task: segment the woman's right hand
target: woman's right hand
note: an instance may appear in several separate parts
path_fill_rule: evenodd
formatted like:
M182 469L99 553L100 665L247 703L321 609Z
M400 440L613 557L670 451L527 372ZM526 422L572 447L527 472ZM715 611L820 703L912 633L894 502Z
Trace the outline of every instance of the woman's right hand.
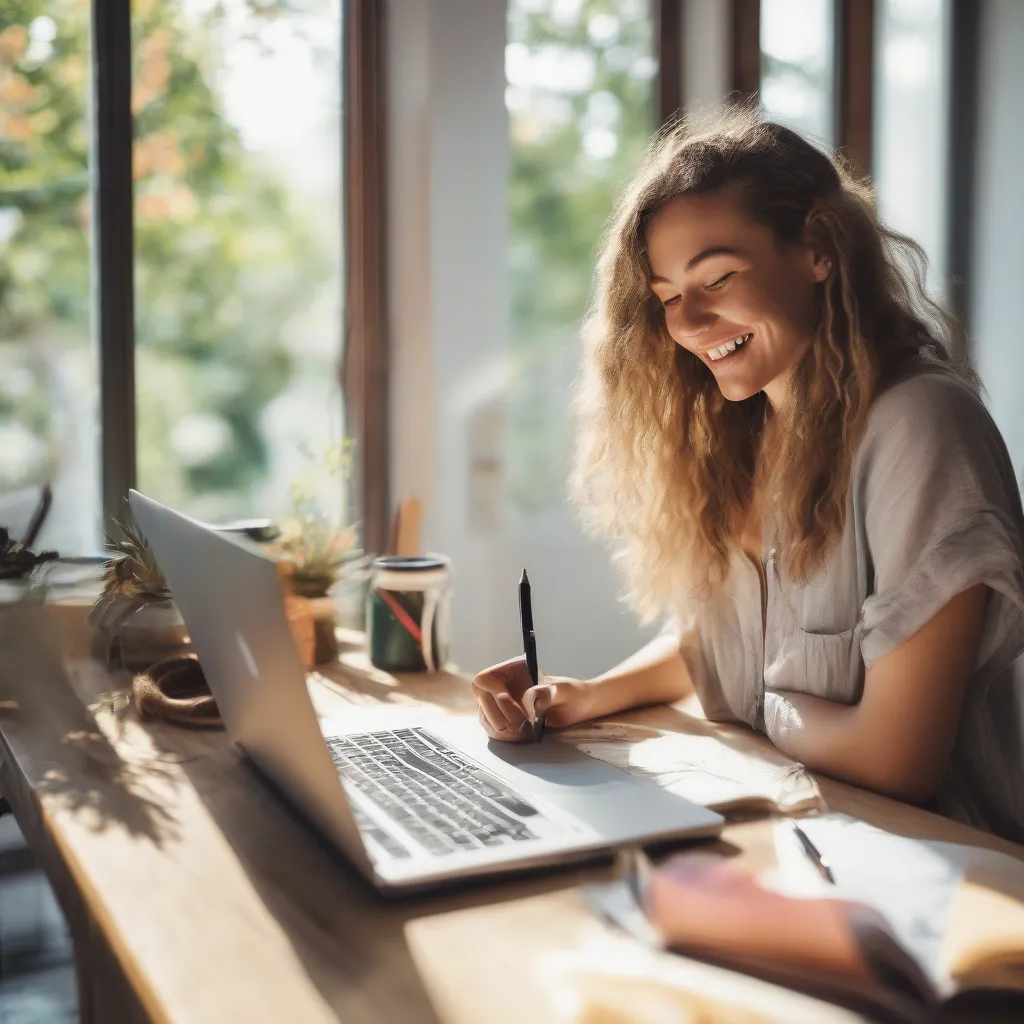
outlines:
M555 728L573 725L590 717L587 709L590 684L573 678L542 675L538 685L533 687L524 657L520 656L484 670L475 677L472 687L479 706L478 716L484 729L492 738L505 741L520 742L533 739L533 723L540 714L546 711L546 726Z

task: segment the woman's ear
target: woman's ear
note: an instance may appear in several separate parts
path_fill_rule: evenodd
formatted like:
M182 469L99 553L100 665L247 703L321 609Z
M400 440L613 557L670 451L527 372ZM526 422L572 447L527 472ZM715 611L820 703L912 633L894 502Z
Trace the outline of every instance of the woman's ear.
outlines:
M815 283L822 283L830 277L833 265L833 257L822 243L820 228L816 229L817 210L811 210L804 225L802 242L804 246L810 279Z
M815 283L822 283L828 279L831 275L833 266L833 262L831 257L828 253L811 248L811 275Z

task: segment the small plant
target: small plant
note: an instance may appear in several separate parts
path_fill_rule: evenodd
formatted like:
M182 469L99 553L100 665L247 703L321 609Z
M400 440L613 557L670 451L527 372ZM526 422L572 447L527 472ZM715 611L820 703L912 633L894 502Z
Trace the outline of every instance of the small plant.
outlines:
M316 597L325 595L341 576L344 567L356 554L357 529L352 525L346 525L341 510L351 465L351 440L328 447L322 462L298 478L291 486L291 506L287 515L279 521L280 535L274 547L276 553L291 563L293 590L300 596ZM338 501L338 512L333 515L324 511L325 492ZM312 453L306 451L307 456L313 461Z
M101 625L110 630L145 605L166 602L172 596L152 550L131 519L116 524L123 536L119 539L108 536L108 546L114 552L105 569L103 588L88 617L89 625Z

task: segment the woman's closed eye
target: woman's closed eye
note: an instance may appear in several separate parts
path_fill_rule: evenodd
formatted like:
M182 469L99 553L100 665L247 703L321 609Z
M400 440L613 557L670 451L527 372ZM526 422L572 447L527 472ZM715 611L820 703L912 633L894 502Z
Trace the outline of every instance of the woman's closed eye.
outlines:
M667 308L678 304L681 299L681 295L676 295L662 302L663 306Z
M731 271L726 273L716 280L705 286L706 290L715 290L720 288L724 285L726 281L734 275L735 271Z

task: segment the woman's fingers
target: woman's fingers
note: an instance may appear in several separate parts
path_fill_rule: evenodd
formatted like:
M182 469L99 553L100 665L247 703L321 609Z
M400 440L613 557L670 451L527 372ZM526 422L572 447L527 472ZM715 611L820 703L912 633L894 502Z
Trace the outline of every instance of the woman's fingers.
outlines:
M486 669L475 677L473 684L477 688L493 694L508 693L516 700L520 700L525 692L532 684L524 659L520 656Z
M507 693L502 693L495 696L495 701L507 721L509 727L517 730L522 728L528 717L522 706Z
M556 696L556 686L552 684L541 684L527 690L523 697L523 705L528 716L533 720L550 709L555 702Z
M507 729L509 724L493 696L474 687L474 691L481 712L493 733L499 733Z
M532 729L526 728L516 729L506 724L496 728L485 712L482 703L478 709L478 718L487 735L494 739L505 742L522 742L532 736Z

